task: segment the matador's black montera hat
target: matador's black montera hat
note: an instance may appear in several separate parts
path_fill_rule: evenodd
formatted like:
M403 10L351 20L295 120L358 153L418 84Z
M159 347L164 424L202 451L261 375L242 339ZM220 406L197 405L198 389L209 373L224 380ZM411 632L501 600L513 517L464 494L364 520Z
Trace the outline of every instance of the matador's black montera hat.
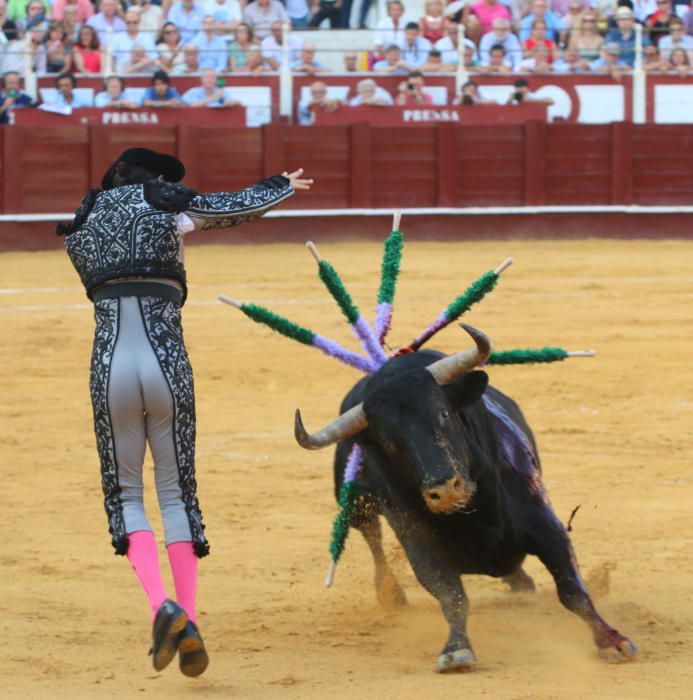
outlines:
M146 148L132 148L124 151L115 161L106 172L102 178L101 187L105 190L113 187L113 177L118 163L123 163L145 167L157 175L162 175L167 182L179 182L185 176L185 168L181 161L170 155L156 152Z

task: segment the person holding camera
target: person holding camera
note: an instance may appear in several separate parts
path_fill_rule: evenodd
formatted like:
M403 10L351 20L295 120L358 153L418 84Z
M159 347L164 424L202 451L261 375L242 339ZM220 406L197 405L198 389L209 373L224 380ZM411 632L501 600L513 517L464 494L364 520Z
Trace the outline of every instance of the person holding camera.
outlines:
M30 96L21 91L21 78L19 73L12 71L4 74L0 80L0 124L9 124L11 111L18 108L24 108L32 106L33 102Z
M407 80L402 82L399 86L399 93L396 99L397 106L412 106L433 105L433 100L431 96L423 92L424 82L424 75L419 71L411 71L408 76Z
M480 91L478 83L472 80L470 80L462 85L459 96L453 100L453 105L464 105L487 104L497 104L494 100L485 99Z
M550 106L554 104L554 100L551 98L538 96L537 94L530 91L529 82L525 79L518 79L513 84L514 89L505 104L512 105L522 104L524 102L533 102L543 104Z

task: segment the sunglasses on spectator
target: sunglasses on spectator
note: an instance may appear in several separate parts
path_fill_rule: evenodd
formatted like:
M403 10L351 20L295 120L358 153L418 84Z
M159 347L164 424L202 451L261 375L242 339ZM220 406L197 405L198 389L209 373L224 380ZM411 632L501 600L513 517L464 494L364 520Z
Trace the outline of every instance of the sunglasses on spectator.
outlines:
M596 22L595 18L586 18L587 17L583 18L583 20L584 23L594 23Z
M139 20L135 21L126 21L126 25L135 25L139 24Z

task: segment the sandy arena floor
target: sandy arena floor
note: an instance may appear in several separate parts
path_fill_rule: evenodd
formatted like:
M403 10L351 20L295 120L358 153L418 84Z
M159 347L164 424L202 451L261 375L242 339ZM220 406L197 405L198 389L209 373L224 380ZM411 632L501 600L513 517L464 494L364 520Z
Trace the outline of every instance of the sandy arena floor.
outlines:
M263 303L315 329L347 341L351 335L316 277L313 262L302 246L194 247L187 251L191 293L185 312L186 337L196 374L198 405L198 476L213 555L201 563L201 624L211 656L210 670L199 680L184 679L174 664L162 674L153 673L147 654L150 633L146 601L125 558L114 558L107 536L87 386L93 324L91 310L65 255L60 252L0 255L0 465L3 481L0 558L2 568L0 692L4 698L171 698L421 700L444 698L691 698L693 691L693 497L692 244L681 242L584 241L407 245L391 343L404 344L476 276L512 254L517 260L494 293L465 319L489 333L498 348L555 344L571 349L597 347L599 357L551 366L491 369L493 383L519 400L539 439L548 490L562 519L579 503L572 540L603 615L640 645L639 659L631 665L607 666L598 659L587 628L559 605L547 572L534 560L527 564L539 587L535 596L512 597L497 580L470 577L465 581L471 601L470 633L480 664L473 674L441 677L431 672L447 628L435 602L420 589L391 534L387 546L411 602L405 612L389 613L375 603L370 556L359 535L351 538L331 591L323 587L332 516L331 451L310 454L294 444L292 413L300 405L309 429L333 419L341 397L358 375L314 351L281 338L214 300L218 292ZM381 247L374 244L322 245L364 310L373 307ZM463 332L450 327L433 344L447 352L468 344Z

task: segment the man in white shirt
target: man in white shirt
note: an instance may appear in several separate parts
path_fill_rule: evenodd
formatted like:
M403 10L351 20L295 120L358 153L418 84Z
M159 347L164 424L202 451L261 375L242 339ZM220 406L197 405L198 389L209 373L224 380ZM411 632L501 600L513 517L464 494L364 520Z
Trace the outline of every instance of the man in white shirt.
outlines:
M685 33L684 21L677 17L673 17L670 21L669 26L670 34L661 38L658 45L661 57L664 60L669 61L671 54L674 49L680 48L685 50L688 56L689 63L693 66L693 37Z
M121 73L125 72L125 67L129 63L133 48L137 45L141 46L146 52L151 59L157 59L158 55L154 39L152 35L144 32L140 32L140 21L139 12L130 9L125 15L126 32L120 32L113 39L110 46L116 72Z
M243 15L244 22L249 25L256 37L262 40L271 34L271 27L274 22L280 22L289 23L289 18L283 4L277 0L255 0L246 6Z
M100 6L101 11L88 19L87 24L97 32L101 47L109 46L112 40L117 34L125 31L126 27L125 23L117 13L117 4L116 0L102 0Z
M262 40L261 45L262 56L273 71L279 70L282 60L282 46L283 38L281 21L276 21L271 24L270 31L272 32ZM289 50L289 64L291 65L299 61L302 42L296 35L289 33L287 39Z
M55 84L56 88L56 92L52 100L46 104L52 106L67 109L74 109L79 108L92 107L91 100L74 93L74 89L77 84L76 78L71 74L65 73L58 76Z
M458 29L457 24L450 22L445 26L446 35L436 42L434 48L441 53L441 63L444 65L453 65L459 63L458 34ZM475 58L476 56L476 45L469 39L464 37L464 46L472 50Z
M203 6L204 15L209 15L213 17L215 22L215 28L222 36L229 35L242 20L242 12L238 0L208 0Z
M150 33L155 39L162 27L164 18L164 14L160 5L152 4L151 0L130 0L130 5L129 9L138 9L140 16L140 31Z
M521 45L517 37L510 30L510 22L504 18L495 18L492 23L493 30L483 35L479 43L480 58L483 63L488 63L490 58L490 50L493 45L501 45L505 50L507 58L514 70L523 59L523 54Z
M394 44L401 45L404 40L405 27L408 21L404 16L404 6L400 0L391 0L387 6L388 16L380 21L376 27L375 46L380 48L381 52L386 47Z
M182 43L189 44L201 29L204 14L200 5L191 0L183 0L172 5L168 12L167 20L175 24L180 32Z
M410 22L405 26L404 41L400 44L402 51L402 60L412 69L416 68L426 62L430 51L432 47L431 42L420 36L420 30L419 25L415 22Z
M198 33L190 44L199 48L199 63L202 68L211 68L217 72L221 72L227 68L228 60L228 53L227 42L216 33L214 18L209 15L204 17L202 31Z

